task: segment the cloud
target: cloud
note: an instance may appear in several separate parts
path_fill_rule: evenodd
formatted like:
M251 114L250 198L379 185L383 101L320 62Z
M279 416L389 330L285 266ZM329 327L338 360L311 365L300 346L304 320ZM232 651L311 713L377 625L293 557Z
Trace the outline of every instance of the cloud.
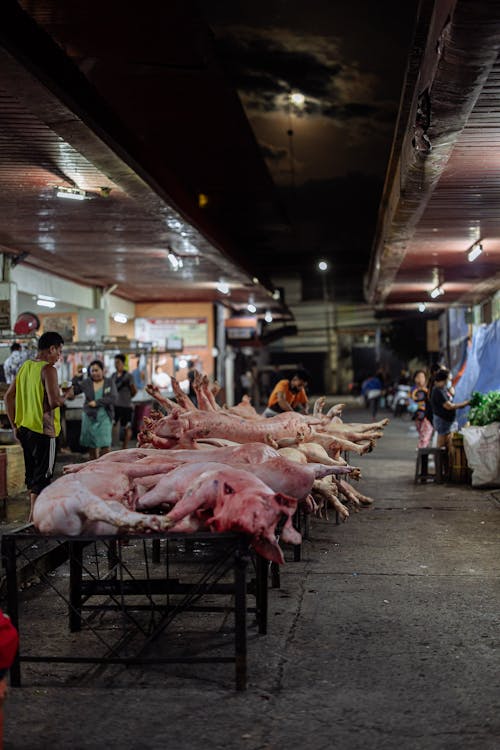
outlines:
M329 37L298 34L282 28L256 29L248 27L229 27L225 26L216 41L218 52L240 94L249 115L258 112L270 113L286 110L290 91L298 90L305 95L306 101L301 115L317 115L341 122L370 117L381 119L380 115L387 107L376 99L376 89L380 82L374 74L361 72L355 63L342 58L336 40Z

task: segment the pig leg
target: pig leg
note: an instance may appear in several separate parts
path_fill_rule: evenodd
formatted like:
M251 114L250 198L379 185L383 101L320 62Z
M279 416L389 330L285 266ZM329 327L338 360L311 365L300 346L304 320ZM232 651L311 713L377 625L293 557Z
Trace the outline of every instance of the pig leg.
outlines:
M363 495L358 489L351 485L347 485L352 493L358 498L361 504L366 505L374 504L374 500L368 496ZM344 485L347 483L343 482L341 483Z
M160 389L156 385L148 384L145 389L147 393L153 397L160 405L164 407L168 414L170 412L175 408L178 408L178 404L167 398L161 395Z
M316 416L320 416L322 413L326 402L326 398L324 396L317 399L316 400L313 407L313 415Z
M331 407L326 416L330 418L337 417L341 417L342 411L345 407L345 404L337 404L332 407Z
M129 528L138 531L160 531L168 529L172 524L166 517L154 515L147 515L128 510L119 501L105 501L94 495L94 499L86 502L82 510L86 517L90 521L100 521L105 522L120 528Z
M359 509L360 505L360 501L357 495L352 490L351 486L343 480L334 479L335 483L336 483L340 493L348 500L353 503L356 509Z
M178 404L183 410L188 411L198 411L196 407L188 396L182 390L176 378L171 376L171 384Z
M329 454L334 453L340 450L356 452L358 455L362 455L368 452L372 449L372 443L370 442L366 445L360 445L344 439L336 435L334 436L330 433L313 432L312 440L323 445Z
M324 480L316 480L313 486L313 492L320 495L320 497L326 502L324 503L325 511L329 504L332 506L342 519L344 522L349 516L349 512L345 505L338 499L337 488L332 482L325 478Z

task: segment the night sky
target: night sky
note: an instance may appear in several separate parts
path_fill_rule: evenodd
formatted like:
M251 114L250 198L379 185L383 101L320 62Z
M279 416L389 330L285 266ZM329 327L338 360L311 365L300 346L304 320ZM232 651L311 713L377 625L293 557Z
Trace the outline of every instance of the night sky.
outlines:
M291 222L292 231L273 238L273 253L263 252L260 261L271 274L283 266L315 277L314 260L324 256L334 264L337 296L354 301L362 299L362 278L368 263L379 202L394 130L409 46L412 37L417 0L371 2L367 0L255 0L251 3L232 0L202 0L199 5L214 34L216 55L238 93L277 188L278 196ZM306 102L302 109L288 105L290 91L303 93ZM292 147L295 158L291 161L287 131L293 129Z

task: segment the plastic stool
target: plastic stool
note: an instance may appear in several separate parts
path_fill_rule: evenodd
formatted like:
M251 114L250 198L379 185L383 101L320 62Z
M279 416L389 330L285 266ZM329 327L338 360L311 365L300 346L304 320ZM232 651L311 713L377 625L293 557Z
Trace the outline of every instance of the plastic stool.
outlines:
M433 481L437 483L442 483L447 475L448 469L448 452L445 447L439 448L427 448L418 448L417 454L415 474L415 483L422 482L429 480ZM433 457L435 469L434 473L429 473L428 464L429 455Z

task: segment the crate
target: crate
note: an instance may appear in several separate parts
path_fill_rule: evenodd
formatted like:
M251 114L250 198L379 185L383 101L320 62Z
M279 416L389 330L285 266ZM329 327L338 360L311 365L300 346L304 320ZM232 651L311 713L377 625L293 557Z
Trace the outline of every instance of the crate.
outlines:
M7 496L11 496L17 494L25 489L25 470L23 450L18 443L9 445L0 445L0 451L6 455Z

